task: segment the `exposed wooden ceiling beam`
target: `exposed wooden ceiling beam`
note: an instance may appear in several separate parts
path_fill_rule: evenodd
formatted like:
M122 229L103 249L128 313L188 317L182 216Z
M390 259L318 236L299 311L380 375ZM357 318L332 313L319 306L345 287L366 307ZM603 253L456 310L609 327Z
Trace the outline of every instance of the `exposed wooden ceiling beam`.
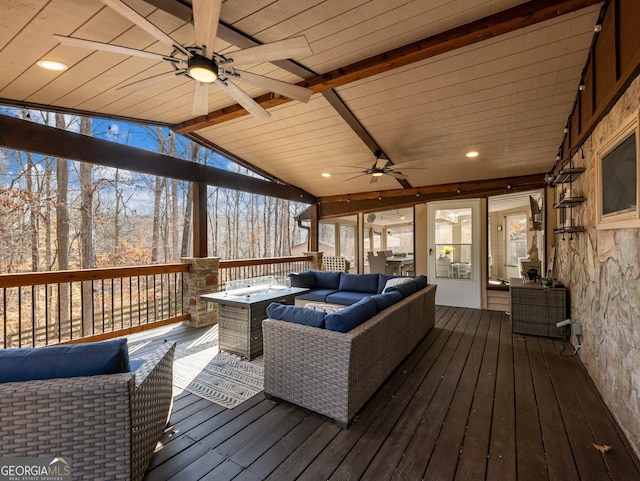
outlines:
M0 146L13 149L31 152L111 167L194 182L199 182L245 192L307 203L315 203L317 198L301 189L287 185L283 185L172 157L149 151L71 132L66 131L5 115L0 115Z
M532 0L506 10L395 49L354 63L298 83L318 93L448 52L470 45L594 5L602 3L602 0ZM248 112L238 105L233 105L173 126L175 131L183 134L248 115ZM269 93L255 98L256 102L266 109L290 102L291 99Z
M529 175L498 179L493 179L436 185L410 189L400 189L332 196L318 198L319 209L318 207L319 216L323 218L367 212L376 211L382 208L409 206L435 200L474 198L542 188L547 186L544 180L544 173Z

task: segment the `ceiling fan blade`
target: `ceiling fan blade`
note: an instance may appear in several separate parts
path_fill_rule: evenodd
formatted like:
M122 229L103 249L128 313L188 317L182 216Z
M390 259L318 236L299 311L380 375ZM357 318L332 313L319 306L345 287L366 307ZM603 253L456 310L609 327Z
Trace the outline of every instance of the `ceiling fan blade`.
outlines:
M193 17L195 32L195 37L196 45L205 48L205 56L210 59L212 58L214 51L220 14L222 0L193 0Z
M206 115L208 112L208 104L209 88L209 84L201 82L195 81L194 82L193 102L192 111L193 115Z
M409 168L407 167L414 165L419 164L423 161L419 160L416 160L412 161L391 165L388 167L394 169L405 168Z
M384 169L388 162L389 162L388 159L384 158L377 158L376 161L374 168L379 169Z
M372 175L371 177L370 184L373 184L378 182L378 178L381 176L374 176Z
M366 171L367 167L360 166L348 165L344 166L344 167L356 169L360 171Z
M285 59L307 56L313 54L305 36L299 36L287 39L232 52L224 56L228 59L232 61L234 66L238 65Z
M116 87L116 90L125 90L129 92L134 92L142 90L156 84L164 82L171 78L180 76L186 72L186 70L178 70L164 73L157 75L144 79L120 86Z
M253 85L289 98L306 103L314 91L297 85L293 85L286 82L255 74L250 72L235 70L236 78Z
M388 171L387 170L386 175L389 175L397 179L404 179L408 178L404 175L392 171Z
M119 14L144 30L159 41L165 44L178 49L188 57L193 56L183 46L161 30L148 20L120 0L100 0L106 5L115 11Z
M256 117L256 118L263 119L270 117L270 113L267 111L242 90L229 80L222 81L217 79L216 84L221 87L224 91L250 113Z
M167 60L167 57L163 55L120 46L73 37L71 37L54 34L54 37L63 45L83 48L121 54L130 56L134 56L159 61Z
M364 175L367 175L363 173L362 173L360 174L359 174L355 176L344 180L345 182L348 181L358 178Z

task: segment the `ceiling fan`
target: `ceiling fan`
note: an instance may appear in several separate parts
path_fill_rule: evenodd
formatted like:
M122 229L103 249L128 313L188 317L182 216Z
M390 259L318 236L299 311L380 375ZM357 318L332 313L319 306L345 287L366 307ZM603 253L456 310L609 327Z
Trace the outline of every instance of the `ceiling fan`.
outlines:
M376 183L381 176L388 175L397 179L406 179L405 175L398 171L398 169L407 170L425 170L428 168L418 167L411 167L422 162L418 160L397 164L391 164L389 160L383 157L383 153L381 150L377 150L374 154L376 158L372 166L364 170L360 170L358 175L345 180L348 181L364 175L370 175L371 177L370 183ZM355 169L362 169L358 166L346 166ZM353 172L346 172L342 174L355 173Z
M271 78L236 69L235 66L311 55L311 49L305 37L299 36L237 51L224 55L217 54L214 50L222 0L192 0L196 46L184 46L162 31L152 23L120 0L100 0L106 5L122 16L141 28L158 40L173 49L169 56L135 49L68 36L54 35L63 45L79 47L146 58L169 63L174 70L159 75L118 87L132 91L140 90L175 76L185 76L194 80L193 107L193 115L204 115L208 113L208 102L209 84L214 83L255 117L263 119L271 115L231 80L238 80L299 101L307 102L313 92L309 89Z

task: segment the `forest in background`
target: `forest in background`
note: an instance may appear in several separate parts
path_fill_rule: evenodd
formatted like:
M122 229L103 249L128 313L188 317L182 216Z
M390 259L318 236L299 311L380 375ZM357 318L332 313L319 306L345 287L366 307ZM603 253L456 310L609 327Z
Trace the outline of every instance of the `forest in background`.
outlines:
M111 267L179 262L180 257L192 256L192 185L187 182L31 153L0 148L0 273L33 272L101 267ZM208 186L208 253L223 259L240 259L291 255L291 247L306 241L306 232L292 219L306 208L304 204L217 187ZM257 175L221 156L167 129L25 109L1 108L0 113L80 133L251 176Z

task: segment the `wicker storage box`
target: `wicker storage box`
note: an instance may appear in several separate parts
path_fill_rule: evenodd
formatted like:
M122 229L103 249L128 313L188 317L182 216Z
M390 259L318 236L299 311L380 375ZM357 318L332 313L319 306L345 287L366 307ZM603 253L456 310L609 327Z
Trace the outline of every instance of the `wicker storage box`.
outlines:
M511 279L510 291L511 295L511 324L513 333L527 334L567 339L568 335L568 327L557 328L555 324L567 318L568 312L566 288L557 288L545 287L535 283L524 283L519 279Z

